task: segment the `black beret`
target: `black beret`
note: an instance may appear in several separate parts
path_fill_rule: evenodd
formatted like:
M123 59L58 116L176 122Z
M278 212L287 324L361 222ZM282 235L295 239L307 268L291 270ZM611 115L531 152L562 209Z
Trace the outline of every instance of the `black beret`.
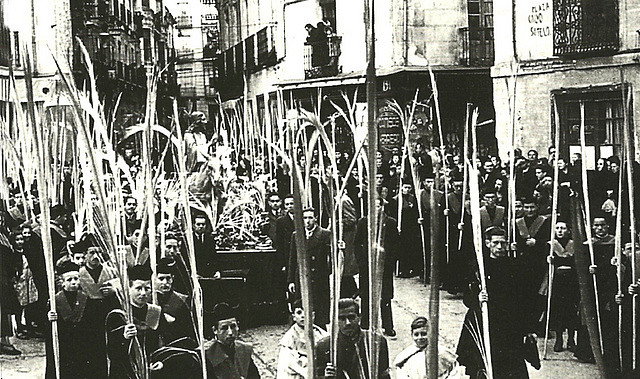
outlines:
M159 274L174 274L175 266L176 263L174 259L170 257L167 257L160 259L156 267L156 273Z
M62 275L68 272L77 271L79 271L80 267L76 264L70 261L65 261L58 266L57 270L59 275Z
M218 322L225 320L231 319L236 317L235 313L233 308L226 303L219 303L214 307L213 312L213 317L214 325L217 327Z
M127 272L130 280L151 280L152 271L148 263L143 265L138 265L128 268Z

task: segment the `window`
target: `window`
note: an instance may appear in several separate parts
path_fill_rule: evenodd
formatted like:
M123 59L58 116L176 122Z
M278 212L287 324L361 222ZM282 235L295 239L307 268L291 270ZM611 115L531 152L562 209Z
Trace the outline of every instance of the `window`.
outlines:
M335 0L320 0L320 4L322 12L322 16L324 21L328 21L334 33L337 33L336 16L336 5Z
M462 45L462 53L461 60L464 65L474 65L489 66L493 63L494 51L493 16L493 0L467 0L468 12L468 27L460 29Z
M617 50L619 46L618 35L619 22L618 15L618 0L554 0L554 55L568 55L610 52Z
M584 104L585 143L589 151L596 151L592 155L596 160L602 157L605 158L611 155L620 155L624 123L624 115L622 99L622 90L628 90L626 86L619 85L589 90L566 90L554 92L560 119L560 133L561 149L567 157L574 151L580 151L581 108ZM555 125L554 115L552 124ZM632 112L628 110L630 117Z

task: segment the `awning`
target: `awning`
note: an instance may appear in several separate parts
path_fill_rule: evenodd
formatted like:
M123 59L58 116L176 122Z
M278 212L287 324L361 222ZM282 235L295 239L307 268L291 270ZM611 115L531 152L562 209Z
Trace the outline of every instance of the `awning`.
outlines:
M308 88L322 88L349 85L364 84L366 79L366 74L363 70L330 77L301 80L297 79L290 80L286 80L276 84L276 86L284 90ZM489 74L491 67L470 67L455 65L434 65L430 68L437 74ZM376 69L376 76L380 78L404 72L417 73L428 73L430 67L426 66L393 66L380 68Z

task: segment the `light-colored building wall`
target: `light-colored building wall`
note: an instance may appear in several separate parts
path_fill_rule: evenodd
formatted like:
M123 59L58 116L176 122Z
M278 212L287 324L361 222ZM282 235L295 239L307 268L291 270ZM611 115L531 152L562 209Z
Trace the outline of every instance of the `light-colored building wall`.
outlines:
M176 50L177 60L176 68L178 84L180 88L181 97L188 103L189 111L203 111L208 117L208 111L206 87L208 86L204 68L204 49L206 42L206 28L202 25L203 15L215 13L215 7L211 4L206 4L199 0L168 0L165 6L175 15L177 23L173 35L173 42Z
M399 66L458 65L462 46L459 29L467 26L466 0L405 0L377 0L376 5L376 67L381 68ZM267 25L276 25L275 32L276 51L281 61L273 70L269 69L267 73L258 72L250 75L249 93L264 93L264 88L254 89L254 83L273 83L283 81L304 79L304 45L307 35L304 26L309 23L315 25L322 20L322 11L318 0L223 0L219 2L221 51L231 47ZM366 67L364 12L364 1L336 0L336 32L342 38L339 62L343 73L363 72ZM264 76L268 76L270 80L257 79ZM237 28L240 13L240 28Z
M619 0L619 51L601 56L589 57L554 57L553 0L518 0L515 9L515 29L513 23L511 2L495 2L495 39L496 53L495 64L492 70L496 116L496 133L502 157L506 157L511 145L510 132L512 123L511 102L514 96L513 87L515 82L515 146L524 150L533 149L546 153L548 147L553 144L552 131L552 91L562 89L594 87L611 85L625 82L631 84L634 125L640 123L640 69L637 64L640 59L637 26L640 21L640 0ZM515 47L518 60L514 55L513 28L516 32ZM638 128L635 128L636 147L638 145Z

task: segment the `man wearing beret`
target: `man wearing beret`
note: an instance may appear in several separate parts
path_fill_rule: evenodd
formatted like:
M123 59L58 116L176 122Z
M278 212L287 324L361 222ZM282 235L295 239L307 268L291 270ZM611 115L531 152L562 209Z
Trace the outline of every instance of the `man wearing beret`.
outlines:
M98 336L91 331L100 327L91 316L95 304L88 301L88 295L79 285L79 266L72 262L66 261L57 269L62 281L62 290L55 295L56 311L48 311L48 318L50 322L57 322L60 352L60 372L61 378L86 378L91 377L106 378L106 355L104 349L104 343L100 346ZM47 333L46 343L47 357L46 378L55 378L55 367L53 359L51 333Z
M186 337L196 340L194 327L191 316L190 301L188 296L174 290L173 286L175 266L175 261L171 258L166 257L160 260L157 266L156 273L156 286L158 300L158 304L162 309L165 320L168 327L161 331L162 338L164 344L168 344L181 338Z
M233 311L229 305L225 303L220 303L214 307L214 329L215 339L207 343L205 355L206 355L207 375L209 379L239 379L241 378L250 379L261 378L252 358L253 347L249 344L237 340L239 333L239 329L237 320Z

